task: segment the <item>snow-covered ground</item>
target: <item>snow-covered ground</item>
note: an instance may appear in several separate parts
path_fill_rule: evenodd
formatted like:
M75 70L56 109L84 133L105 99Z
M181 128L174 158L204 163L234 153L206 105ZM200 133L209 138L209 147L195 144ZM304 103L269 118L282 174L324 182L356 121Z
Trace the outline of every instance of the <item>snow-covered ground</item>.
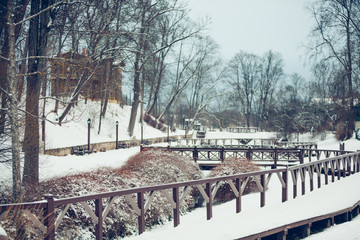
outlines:
M172 222L155 228L151 231L139 236L130 237L130 239L231 239L267 229L280 224L315 215L330 212L350 206L360 200L360 193L357 189L360 181L360 174L359 174L314 190L293 200L291 190L289 194L289 201L281 204L281 189L280 182L274 176L270 183L269 189L266 193L266 205L263 209L259 207L259 194L251 194L242 197L242 210L241 214L235 214L235 205L233 201L223 204L214 206L212 220L206 222L206 210L202 208L197 209L181 217L181 225L174 229ZM106 118L102 120L102 128L101 133L97 135L98 121L98 104L90 102L88 106L79 104L82 114L78 115L72 114L61 127L47 123L46 134L46 148L56 148L83 144L87 144L87 119L92 118L91 138L93 142L114 141L115 135L115 121L119 121L119 139L129 139L127 131L130 107L126 106L122 109L117 104L110 104ZM103 167L119 167L131 156L139 152L139 148L121 149L82 156L71 156L60 157L40 155L40 180L91 170ZM336 226L308 239L340 239L336 236L341 235L343 239L360 239L360 231L358 227L359 217L350 222ZM207 138L269 138L274 137L275 133L242 133L208 132ZM332 134L321 137L326 140L320 141L320 136L314 138L308 134L299 136L299 141L317 141L319 149L339 149L339 143ZM11 167L0 163L0 185L11 184ZM164 136L167 134L144 125L144 138ZM360 141L353 138L345 142L345 149L355 151L360 150ZM140 125L137 120L135 128L135 138L140 139ZM50 119L55 120L57 116L49 114ZM173 134L183 134L183 130ZM254 224L249 224L252 220ZM345 235L340 234L344 231Z
M116 121L118 121L119 140L127 140L131 139L128 133L128 126L130 115L131 106L125 106L121 107L117 104L109 103L105 116L101 121L100 135L98 134L99 126L100 108L100 104L97 102L88 101L88 103L80 102L78 104L68 115L61 126L54 124L46 123L46 136L45 145L46 149L66 147L87 144L88 130L88 125L87 120L91 118L90 131L90 138L92 143L115 141L116 135ZM146 124L144 124L144 138L163 137L167 136L167 133L161 131L153 128ZM138 113L133 138L140 139L141 135L141 128L139 122L139 113ZM55 122L59 116L51 111L47 116L48 119ZM171 134L179 134L183 135L184 131L179 130L179 131ZM49 103L47 107L51 109L52 104ZM60 109L59 114L62 113Z
M181 223L178 227L174 228L171 222L141 235L127 238L128 240L173 239L234 239L247 236L256 233L264 231L290 223L320 215L329 213L349 207L356 203L360 198L360 191L354 191L354 186L357 186L360 181L360 174L357 174L332 184L330 184L305 195L297 197L296 199L290 199L284 203L280 203L281 191L280 182L273 179L268 191L266 193L266 206L262 208L259 207L259 194L254 193L242 197L242 211L238 214L235 213L235 202L233 201L213 207L213 219L206 221L206 208L198 209L180 218ZM313 239L322 239L339 240L338 235L334 236L327 234L327 231L344 232L342 239L360 239L359 217L356 217L354 222L338 225L316 235ZM345 231L351 227L353 231Z

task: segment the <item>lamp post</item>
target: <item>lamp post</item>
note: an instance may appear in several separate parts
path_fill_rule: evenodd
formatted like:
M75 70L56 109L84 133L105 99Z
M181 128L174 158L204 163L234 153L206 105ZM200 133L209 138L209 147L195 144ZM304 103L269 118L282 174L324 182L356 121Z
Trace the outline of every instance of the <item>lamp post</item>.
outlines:
M140 142L142 146L143 142L144 132L143 126L144 124L142 120L140 124L141 124L141 142Z
M169 132L170 126L168 124L167 129L167 141L169 145Z
M90 153L90 128L91 120L89 117L87 121L88 125L88 153Z
M44 154L45 152L45 124L46 116L43 114L41 118L42 130L42 134L43 148Z
M118 127L119 123L120 122L116 121L116 149L118 149Z

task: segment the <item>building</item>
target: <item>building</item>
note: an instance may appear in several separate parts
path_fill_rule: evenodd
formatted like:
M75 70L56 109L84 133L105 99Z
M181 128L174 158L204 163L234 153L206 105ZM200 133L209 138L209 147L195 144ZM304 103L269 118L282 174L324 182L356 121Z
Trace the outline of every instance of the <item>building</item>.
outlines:
M61 55L60 59L52 60L50 61L51 67L51 95L55 97L65 97L70 96L80 88L80 94L85 100L89 99L94 101L98 101L102 98L108 98L108 102L115 102L121 104L122 98L122 69L124 62L116 63L113 58L109 58L98 60L93 60L88 55L84 48L82 54L70 52L65 53Z

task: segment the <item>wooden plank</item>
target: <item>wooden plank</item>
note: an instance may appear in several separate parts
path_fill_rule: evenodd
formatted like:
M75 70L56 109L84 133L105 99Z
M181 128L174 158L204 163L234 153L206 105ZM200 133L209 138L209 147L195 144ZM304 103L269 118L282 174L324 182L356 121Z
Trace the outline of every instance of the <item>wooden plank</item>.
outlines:
M251 177L246 177L246 178L242 185L241 191L241 195L243 195L243 193L250 178Z
M201 185L196 185L196 186L200 192L207 204L208 202L209 204L209 198L207 194Z
M35 227L39 228L45 235L47 231L47 229L43 223L34 215L28 210L26 209L21 212L33 223Z
M102 218L104 219L106 218L108 213L110 210L110 209L114 203L114 202L117 197L110 197L110 198L107 204L104 209L102 214Z
M169 202L172 207L172 208L176 208L176 204L173 199L167 191L168 190L160 190L160 191L166 198Z
M232 190L235 196L238 197L239 197L239 192L235 185L234 184L232 180L231 180L227 181L227 182Z
M67 204L64 209L58 216L55 222L55 231L57 230L62 220L69 208L71 204Z
M190 191L191 187L187 186L185 186L183 190L183 192L180 198L180 205L182 203L189 191Z
M141 212L139 208L132 197L133 196L127 195L125 195L125 197L128 202L131 206L137 215L140 216L141 214Z
M154 191L150 191L149 196L146 201L144 207L144 208L145 213L148 209L151 203L154 196L155 191L153 190Z
M87 202L79 202L84 208L91 218L94 223L97 224L98 222L98 218L91 208L90 207Z
M212 196L212 200L214 200L214 198L218 190L221 185L221 181L217 181L215 184L214 188L213 186Z

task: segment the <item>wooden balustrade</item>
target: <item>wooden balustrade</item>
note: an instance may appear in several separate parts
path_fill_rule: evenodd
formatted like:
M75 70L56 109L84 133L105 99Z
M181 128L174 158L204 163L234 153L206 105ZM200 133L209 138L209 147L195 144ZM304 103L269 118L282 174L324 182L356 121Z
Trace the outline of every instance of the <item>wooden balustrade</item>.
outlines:
M0 205L0 221L4 218L9 211L20 210L29 216L29 218L44 234L44 239L55 239L56 231L70 206L74 204L81 204L94 222L96 239L102 239L103 235L103 224L116 198L124 196L133 210L138 217L138 229L140 234L145 231L145 214L151 203L155 192L159 192L164 195L171 205L173 209L174 228L180 224L180 206L190 188L197 188L206 202L206 218L210 220L213 216L212 212L213 200L217 192L220 183L225 182L230 186L236 198L235 205L235 210L238 214L241 210L241 200L242 194L249 180L254 179L260 193L260 208L266 205L266 189L273 175L277 176L282 188L281 200L284 202L288 200L288 185L292 179L293 191L293 197L297 197L297 186L300 181L301 185L302 194L306 194L306 184L309 183L310 191L314 191L314 179L316 176L317 182L317 187L320 188L322 183L321 176L324 176L324 183L329 184L328 178L330 174L332 182L348 175L360 172L360 153L357 152L344 155L340 155L330 158L298 165L292 167L268 170L199 180L130 189L82 196L58 199L51 195L44 197L47 199L37 202ZM30 212L35 209L43 210L44 214L43 219L39 219ZM109 199L104 207L102 199ZM90 207L93 200L95 207Z
M317 144L313 142L292 142L288 141L284 142L281 142L280 139L274 138L219 138L215 139L191 138L186 138L184 139L179 139L175 142L176 146L206 146L219 147L223 146L228 147L233 147L256 146L271 146L276 147L274 146L285 148L291 148L295 147L300 148L310 148L315 149L317 148Z
M141 150L156 149L160 149L178 152L180 154L198 163L202 167L213 167L222 162L229 157L235 157L252 161L256 164L262 166L269 166L273 168L291 166L304 163L306 160L310 162L314 160L318 160L350 153L352 151L334 150L328 150L308 148L288 148L266 147L248 147L244 146L240 147L208 146L189 146L161 147L143 146Z

